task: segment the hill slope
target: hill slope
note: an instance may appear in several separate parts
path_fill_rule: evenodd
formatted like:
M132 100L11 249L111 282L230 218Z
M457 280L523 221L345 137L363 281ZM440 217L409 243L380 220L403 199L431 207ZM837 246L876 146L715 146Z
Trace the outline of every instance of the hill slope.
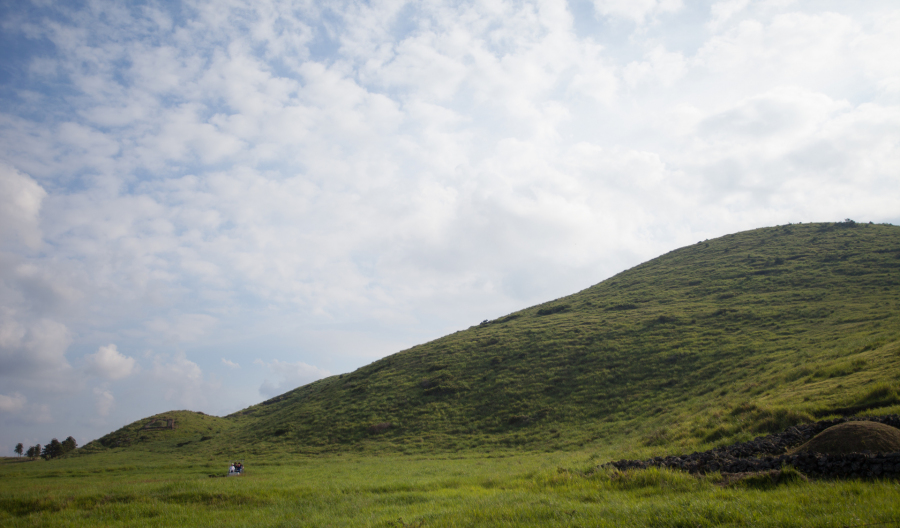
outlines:
M690 446L745 437L819 416L860 412L897 412L900 346L900 226L845 223L791 225L743 232L675 250L573 295L532 307L384 358L354 372L317 381L222 419L229 424L202 445L216 452L289 450L317 452L352 448L409 450L509 446L548 449L570 448L602 442L649 446L667 444ZM110 446L123 434L117 431L94 443Z

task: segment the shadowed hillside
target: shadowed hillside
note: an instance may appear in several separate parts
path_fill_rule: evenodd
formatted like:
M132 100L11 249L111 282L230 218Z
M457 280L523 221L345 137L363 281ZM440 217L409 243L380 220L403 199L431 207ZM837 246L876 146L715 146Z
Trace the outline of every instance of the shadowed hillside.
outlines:
M395 354L352 372L320 380L219 420L229 426L195 432L195 444L181 447L223 454L280 450L311 452L369 449L406 451L509 447L550 450L612 444L650 451L661 445L686 448L743 439L817 417L846 414L897 412L900 361L900 226L847 223L790 225L738 233L675 250L575 294L516 312ZM114 447L119 430L90 445L91 449ZM162 448L161 441L137 438L127 445Z

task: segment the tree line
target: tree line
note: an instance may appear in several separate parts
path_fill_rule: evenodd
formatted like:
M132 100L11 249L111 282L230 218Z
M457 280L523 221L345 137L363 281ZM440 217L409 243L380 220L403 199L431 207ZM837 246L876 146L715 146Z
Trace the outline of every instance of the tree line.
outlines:
M36 458L40 457L48 460L59 457L74 450L77 446L76 440L71 435L61 442L58 439L54 438L47 444L43 446L39 444L25 448L22 443L18 443L15 447L14 452L20 456L24 455L32 458Z

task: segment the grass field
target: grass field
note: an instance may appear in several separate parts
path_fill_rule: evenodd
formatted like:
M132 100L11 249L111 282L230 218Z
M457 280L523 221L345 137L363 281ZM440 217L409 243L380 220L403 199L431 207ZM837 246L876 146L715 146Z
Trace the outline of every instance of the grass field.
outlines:
M149 453L136 454L123 452L30 463L7 459L0 463L0 526L298 526L447 527L470 526L654 526L663 527L728 526L896 526L900 521L900 484L896 481L794 481L779 485L756 484L723 486L717 474L698 479L683 473L652 470L621 474L597 468L597 453L470 453L454 456L347 456L299 457L246 460L248 471L242 478L208 478L209 473L223 473L229 461L180 458Z

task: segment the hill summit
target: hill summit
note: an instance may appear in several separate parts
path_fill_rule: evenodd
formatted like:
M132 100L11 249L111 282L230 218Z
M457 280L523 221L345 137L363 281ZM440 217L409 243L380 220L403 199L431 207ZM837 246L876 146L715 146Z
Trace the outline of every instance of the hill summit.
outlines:
M300 452L363 450L419 451L498 448L567 449L611 444L652 451L658 445L690 447L744 439L823 416L897 412L900 355L900 227L849 222L801 224L758 229L705 241L667 253L575 294L509 314L392 355L350 373L319 380L223 418L192 419L195 439L178 441L185 448L233 454L236 445L249 454L282 450ZM179 445L164 438L185 437L187 430L154 430L152 435L134 434L147 422L160 423L161 415L133 423L90 444L87 451L116 447L149 448Z

